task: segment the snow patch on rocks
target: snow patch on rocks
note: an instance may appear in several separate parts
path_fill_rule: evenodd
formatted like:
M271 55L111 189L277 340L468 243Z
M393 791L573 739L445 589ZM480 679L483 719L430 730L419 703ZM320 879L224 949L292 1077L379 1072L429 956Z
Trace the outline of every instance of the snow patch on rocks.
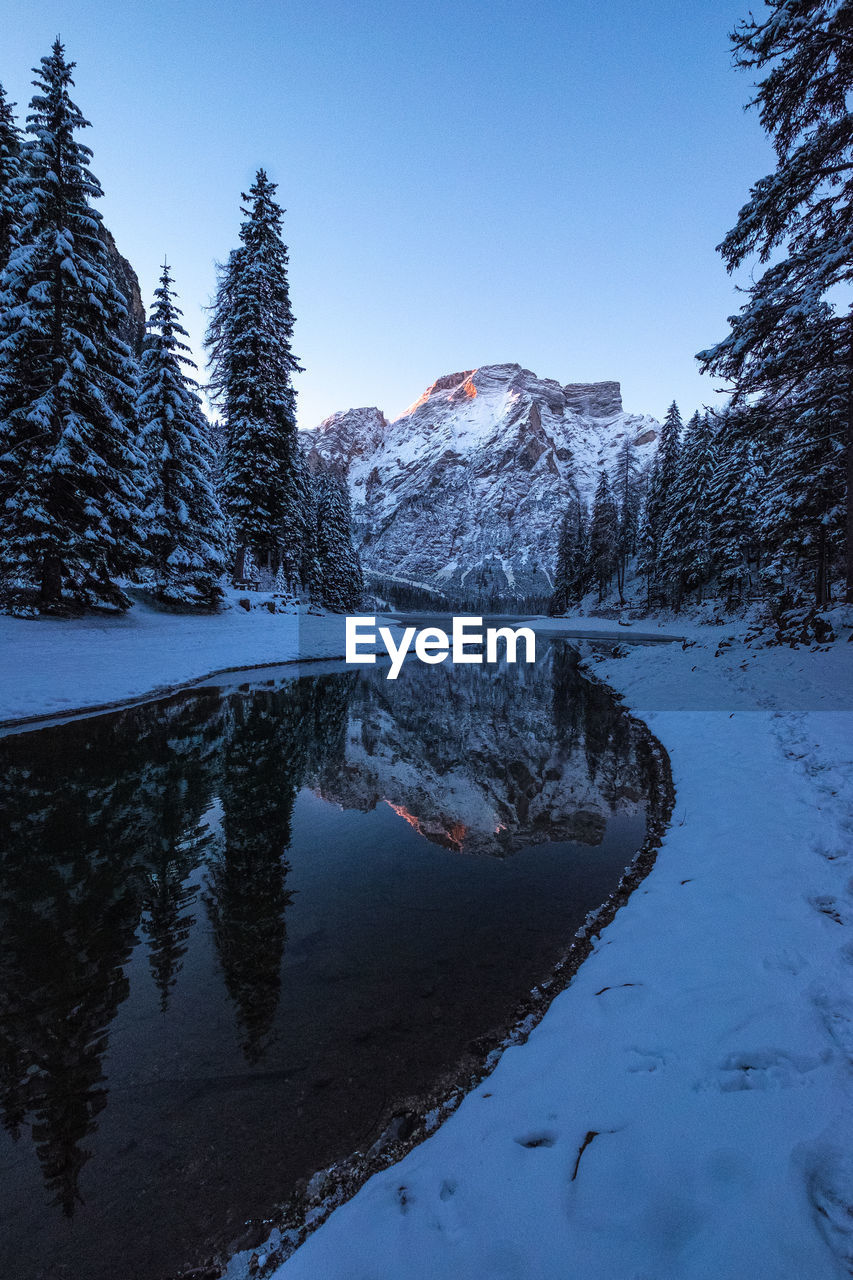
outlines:
M352 498L354 524L364 568L370 573L420 583L451 595L454 591L516 599L550 595L559 523L571 494L578 492L590 502L601 466L611 469L625 439L636 445L637 462L645 466L656 450L659 425L652 417L623 411L619 382L563 385L510 363L485 366L440 377L398 418L388 423L378 409L355 409L336 414L302 437L308 452L346 473Z

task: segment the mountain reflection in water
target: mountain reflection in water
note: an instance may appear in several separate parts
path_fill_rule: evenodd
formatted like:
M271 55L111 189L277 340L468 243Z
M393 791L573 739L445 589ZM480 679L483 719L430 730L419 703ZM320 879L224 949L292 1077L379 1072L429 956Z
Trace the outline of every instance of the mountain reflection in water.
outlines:
M607 896L643 836L653 771L648 739L619 709L605 689L581 678L573 650L555 641L534 664L500 668L406 666L395 683L378 668L296 678L284 673L233 689L209 688L0 740L0 1102L6 1137L0 1148L0 1268L17 1277L161 1279L233 1242L246 1219L267 1217L300 1178L374 1140L396 1101L430 1089L480 1035L509 1022L518 999L550 970L585 914Z

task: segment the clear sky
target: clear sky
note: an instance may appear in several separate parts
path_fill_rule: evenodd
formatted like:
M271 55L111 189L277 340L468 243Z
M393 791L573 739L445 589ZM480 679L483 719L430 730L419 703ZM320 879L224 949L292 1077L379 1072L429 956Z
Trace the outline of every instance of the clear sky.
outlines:
M772 168L772 154L754 112L743 113L751 80L731 67L727 33L748 8L748 0L293 0L0 0L0 79L21 110L30 97L30 71L59 32L77 66L75 99L94 126L86 135L105 194L101 208L121 250L134 263L148 303L164 253L169 254L195 350L199 352L215 266L237 241L240 196L261 164L278 184L290 254L296 352L307 370L298 380L300 426L311 426L336 409L375 404L394 417L442 373L511 360L561 382L620 379L626 408L660 416L674 396L685 413L716 398L712 382L699 376L693 354L723 335L738 298L714 247L733 223L753 181Z

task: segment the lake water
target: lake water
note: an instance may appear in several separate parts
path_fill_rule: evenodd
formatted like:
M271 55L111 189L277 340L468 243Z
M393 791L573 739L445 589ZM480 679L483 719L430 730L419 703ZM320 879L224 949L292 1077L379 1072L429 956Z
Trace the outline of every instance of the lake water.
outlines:
M539 641L537 664L493 668L407 665L394 683L380 667L264 671L109 714L7 736L0 741L0 1108L0 1274L20 1280L165 1280L233 1246L264 1238L264 1224L301 1178L374 1142L393 1115L448 1076L474 1043L510 1026L519 1001L549 973L587 912L605 899L644 837L648 805L654 801L648 737L622 713L605 689L582 678L568 643Z

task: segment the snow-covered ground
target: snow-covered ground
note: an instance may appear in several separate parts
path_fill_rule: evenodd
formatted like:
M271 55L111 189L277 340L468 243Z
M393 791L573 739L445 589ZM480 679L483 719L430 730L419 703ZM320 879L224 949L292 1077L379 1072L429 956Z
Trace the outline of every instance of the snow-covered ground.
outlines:
M624 694L670 751L677 795L673 820L653 871L598 940L594 952L524 1044L507 1049L496 1068L434 1135L339 1208L275 1274L281 1280L650 1280L812 1280L848 1276L853 1268L853 651L848 629L828 651L744 648L735 626L711 628L688 623L674 627L688 637L687 645L632 647L623 657L590 662L595 673ZM541 623L541 630L592 629L593 619ZM733 644L714 657L721 639Z
M168 614L155 609L141 600L125 615L59 620L41 619L29 620L0 616L0 722L92 708L151 695L228 668L295 661L300 658L344 657L344 620L339 615L317 616L304 612L271 615L263 605L269 597L255 592L249 597L231 591L224 611L213 615ZM251 609L248 613L237 602L239 598L250 598Z

